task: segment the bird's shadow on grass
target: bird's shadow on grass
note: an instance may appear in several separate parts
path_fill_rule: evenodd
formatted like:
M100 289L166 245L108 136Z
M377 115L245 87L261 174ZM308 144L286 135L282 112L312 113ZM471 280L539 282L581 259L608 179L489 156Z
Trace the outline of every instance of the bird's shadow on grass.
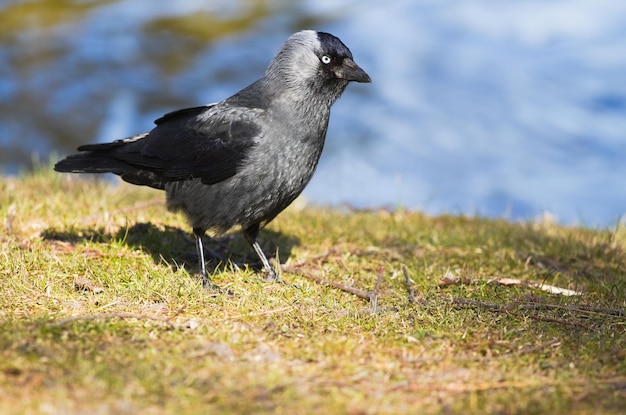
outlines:
M151 255L156 264L167 264L174 270L184 267L190 274L195 274L199 271L198 257L196 251L195 239L192 234L176 227L164 225L157 226L151 223L138 223L129 227L121 229L114 233L107 233L99 229L72 228L68 230L47 229L42 235L45 240L55 240L75 244L81 241L87 241L99 243L111 243L118 241L130 247L139 249ZM235 232L216 239L207 237L203 238L207 271L210 275L230 270L233 265L242 268L249 267L256 271L262 270L262 265L253 250L243 237L240 232ZM271 262L284 261L290 256L293 247L299 245L299 239L274 231L265 229L260 233L258 240L265 254ZM279 258L275 258L278 252Z

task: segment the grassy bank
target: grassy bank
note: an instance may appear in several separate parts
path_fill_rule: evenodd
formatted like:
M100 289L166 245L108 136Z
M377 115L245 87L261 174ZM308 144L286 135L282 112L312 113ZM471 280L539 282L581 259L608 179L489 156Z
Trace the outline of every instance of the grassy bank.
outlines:
M353 212L293 207L277 218L260 236L263 248L280 262L285 284L267 284L255 273L256 257L239 234L211 243L213 281L233 292L233 296L203 290L197 278L194 244L183 217L165 212L162 193L123 184L116 185L43 171L29 176L0 180L0 413L114 413L118 414L203 413L335 413L339 414L452 413L474 414L491 413L623 413L626 396L626 233L621 228L606 231L562 227L549 223L512 224L506 221L449 216L429 217L418 213L377 211ZM568 290L558 295L542 290L542 284Z

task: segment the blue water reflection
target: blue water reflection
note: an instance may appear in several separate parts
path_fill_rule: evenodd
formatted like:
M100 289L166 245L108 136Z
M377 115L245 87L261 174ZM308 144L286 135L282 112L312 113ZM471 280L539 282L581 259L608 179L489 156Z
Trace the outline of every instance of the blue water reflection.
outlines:
M9 31L0 29L0 103L3 120L0 126L1 171L13 174L35 153L44 158L53 151L65 154L82 142L112 140L148 129L159 115L172 109L220 100L257 78L286 36L302 28L316 28L335 33L351 48L357 62L373 77L372 85L352 85L334 107L325 153L315 176L304 195L314 204L349 204L359 207L402 206L435 214L449 212L527 220L548 210L562 222L610 227L626 210L626 194L620 185L626 173L626 2L619 0L449 1L261 1L186 1L122 0L91 2L66 1L64 18L60 23L41 16L40 21ZM11 8L22 7L26 1L11 1L0 7L1 16L15 18Z

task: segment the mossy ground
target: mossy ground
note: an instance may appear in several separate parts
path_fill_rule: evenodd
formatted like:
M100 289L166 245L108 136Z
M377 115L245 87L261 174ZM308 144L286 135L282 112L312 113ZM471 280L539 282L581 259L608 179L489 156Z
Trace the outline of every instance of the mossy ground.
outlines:
M277 254L285 284L263 283L253 252L237 233L208 246L222 259L211 262L214 282L231 291L232 295L204 290L195 274L197 266L193 241L183 217L166 212L161 192L106 181L86 180L42 171L0 182L0 413L114 413L118 414L279 413L395 414L400 413L524 414L535 413L623 413L626 400L626 234L621 227L605 230L564 227L546 222L523 223L455 216L432 217L410 212L337 210L292 206L260 233L264 251ZM522 286L504 286L488 282L499 277L517 278L580 291L581 295L561 296ZM375 294L375 303L311 278L316 278ZM441 287L439 281L445 274L459 277L459 283ZM416 301L410 303L406 277L411 279Z

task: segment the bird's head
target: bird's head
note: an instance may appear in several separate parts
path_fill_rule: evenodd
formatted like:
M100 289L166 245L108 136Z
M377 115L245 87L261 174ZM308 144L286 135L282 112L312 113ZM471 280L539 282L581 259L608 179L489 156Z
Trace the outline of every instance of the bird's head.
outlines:
M349 82L371 82L369 75L355 63L351 52L338 38L328 33L309 30L305 30L296 33L289 37L271 63L266 72L266 78L270 78L286 88L293 94L302 94L304 99L311 98L303 96L313 94L332 104L339 97Z

